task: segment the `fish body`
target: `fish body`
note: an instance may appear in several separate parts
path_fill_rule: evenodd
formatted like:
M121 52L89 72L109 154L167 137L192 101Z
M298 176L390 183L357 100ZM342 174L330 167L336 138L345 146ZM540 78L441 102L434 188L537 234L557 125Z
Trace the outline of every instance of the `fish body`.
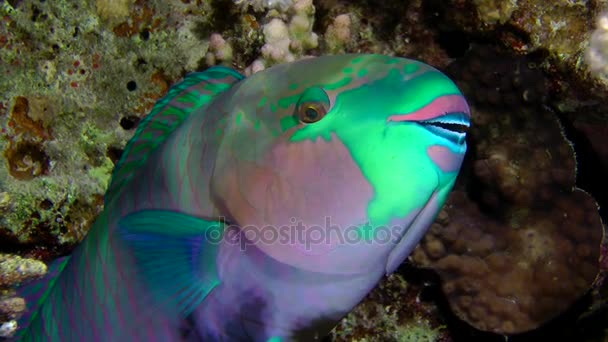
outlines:
M461 93L450 79L429 65L408 59L376 55L340 55L306 59L273 67L246 78L230 68L216 67L190 75L173 87L140 125L115 170L106 197L105 207L84 241L63 264L58 276L37 300L38 308L26 318L30 323L20 336L24 340L67 341L201 340L206 341L290 341L322 338L377 285L383 276L394 271L412 251L435 218L455 183L466 149L465 134L455 127L469 126L470 111Z

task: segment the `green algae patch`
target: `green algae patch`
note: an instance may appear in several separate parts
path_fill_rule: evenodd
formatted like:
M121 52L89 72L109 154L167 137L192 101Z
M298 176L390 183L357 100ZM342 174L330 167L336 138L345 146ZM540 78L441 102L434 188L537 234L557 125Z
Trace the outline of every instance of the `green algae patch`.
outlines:
M112 170L114 169L114 165L111 159L107 157L105 157L102 164L98 167L93 168L89 170L89 175L94 179L98 181L103 188L107 188L109 184L111 177Z
M432 328L426 321L418 321L420 322L413 323L403 326L399 326L396 331L395 335L396 341L401 342L433 342L438 341L441 334L441 330L445 328L441 326L436 328Z

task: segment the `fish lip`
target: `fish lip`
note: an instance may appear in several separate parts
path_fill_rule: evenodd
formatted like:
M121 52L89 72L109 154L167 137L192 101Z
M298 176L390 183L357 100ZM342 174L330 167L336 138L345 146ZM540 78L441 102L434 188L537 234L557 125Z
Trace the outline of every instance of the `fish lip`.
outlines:
M391 122L408 122L417 124L423 127L433 134L443 138L457 145L465 144L466 132L470 125L470 109L464 97L460 95L445 95L435 99L429 104L412 113L391 115L387 121Z
M463 127L465 129L470 127L470 122L469 118L466 113L458 112L451 112L426 120L421 120L414 122L421 125L426 126L430 125L442 127L442 125L450 125ZM446 127L445 129L450 129Z
M470 109L464 97L460 95L446 95L435 98L432 102L413 112L404 114L394 114L388 117L387 121L408 122L412 122L427 121L440 118L440 117L455 113L461 113L467 118L467 122L470 122Z
M470 123L467 117L462 113L449 113L433 119L416 122L430 132L436 135L446 139L457 145L461 145L465 143L467 129L470 127Z

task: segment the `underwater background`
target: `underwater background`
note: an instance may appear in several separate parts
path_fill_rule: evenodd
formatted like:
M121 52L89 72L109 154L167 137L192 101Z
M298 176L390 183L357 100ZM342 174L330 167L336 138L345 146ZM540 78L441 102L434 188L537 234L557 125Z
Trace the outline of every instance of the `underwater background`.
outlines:
M469 150L455 190L422 243L397 272L386 279L333 332L326 341L504 341L541 340L608 341L608 263L604 227L608 203L608 19L608 1L560 0L420 0L416 1L344 0L177 0L155 1L127 0L66 1L14 0L0 2L0 269L0 335L8 337L16 330L15 321L27 308L23 299L15 296L14 286L45 274L45 263L69 253L82 238L103 207L103 196L113 168L140 121L171 86L189 72L220 64L234 67L248 75L277 64L311 56L345 53L377 53L419 59L447 73L461 88L471 106L473 123L468 135Z

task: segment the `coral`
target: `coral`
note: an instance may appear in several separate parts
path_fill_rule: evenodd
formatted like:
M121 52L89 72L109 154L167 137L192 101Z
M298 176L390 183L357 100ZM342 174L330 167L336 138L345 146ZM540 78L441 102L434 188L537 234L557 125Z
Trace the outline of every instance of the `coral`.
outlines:
M5 322L0 324L0 337L5 338L9 338L13 336L16 332L18 326L16 321L14 320L10 320L12 321Z
M102 18L116 23L120 21L128 18L130 10L130 6L133 0L96 0L96 6L97 14Z
M590 134L596 135L604 129L604 123L608 121L608 104L605 100L605 95L608 88L608 77L603 76L605 61L605 53L606 1L559 1L521 0L515 1L477 0L451 0L431 2L430 10L437 14L435 23L442 26L441 30L447 32L463 32L470 37L481 37L488 38L517 53L533 53L545 55L538 64L551 78L551 94L553 105L558 112L567 119L569 124L577 123L577 127L584 126L599 126L599 132ZM590 130L579 132L586 135ZM608 163L608 159L604 159L604 163Z
M475 142L471 149L472 158L464 172L467 184L460 184L447 203L443 213L412 257L417 263L435 269L442 279L442 288L454 312L461 318L479 329L504 334L516 334L536 328L564 311L590 288L599 272L600 246L604 233L596 202L585 192L575 187L575 162L573 150L562 134L561 128L553 114L543 109L544 98L532 94L541 93L545 80L540 72L528 66L534 64L528 57L506 58L491 50L478 48L451 67L456 78L468 80L465 94L470 98L474 113L471 140ZM487 84L499 86L490 90ZM488 75L478 79L472 75Z
M209 50L206 55L206 59L207 65L215 65L222 62L226 62L228 63L232 60L233 56L233 52L232 48L229 43L224 40L220 34L215 33L211 35L209 45Z
M265 43L261 49L261 53L264 59L263 63L267 66L279 63L292 61L302 56L306 51L317 47L318 43L318 36L312 31L314 20L315 9L311 0L296 0L287 12L289 19L286 21L278 17L270 18L267 24L263 25L263 32Z
M10 288L29 281L42 277L47 271L47 266L42 262L37 260L24 258L14 255L4 254L0 254L0 337L11 337L16 331L18 327L17 321L26 310L26 304L24 298L16 297L14 293Z
M9 173L15 178L21 180L29 180L42 175L48 175L50 167L50 162L48 157L42 148L41 144L35 142L21 141L17 143L10 143L4 154L9 166Z
M274 64L291 61L305 56L306 52L318 47L318 36L312 31L315 17L315 9L311 0L283 1L234 1L235 6L230 6L226 1L218 0L211 2L212 11L218 13L217 18L209 23L199 23L193 31L208 38L209 44L206 50L204 67L219 64L231 65L242 70L249 75ZM245 12L251 7L256 13Z
M580 57L586 46L586 38L590 34L587 30L588 23L585 19L594 11L593 7L585 5L585 1L563 1L553 2L533 0L451 0L443 2L435 2L438 20L449 26L471 33L495 33L504 45L521 52L529 52L539 49L545 49L561 63L573 64L578 63Z
M553 193L557 205L549 209L527 211L521 208L510 209L504 220L488 217L461 191L453 194L448 205L449 224L445 226L436 225L414 255L414 260L436 269L442 279L442 288L456 314L477 328L503 334L519 333L533 329L546 322L565 310L577 299L588 290L598 273L599 243L602 237L602 229L595 202L586 193L579 191L569 194Z
M285 11L293 4L293 0L233 0L235 4L239 5L243 10L247 10L250 6L254 11L261 12L267 10L276 9L281 11Z
M517 0L510 0L506 1L500 0L472 0L475 5L479 18L490 25L495 24L503 24L508 21L513 13L517 8Z
M419 321L409 325L399 326L395 334L396 340L399 342L435 342L439 340L440 334L440 329L434 329L429 326L427 322L423 321Z
M378 287L371 292L351 313L344 318L331 334L332 341L376 341L380 342L391 341L397 342L402 341L423 341L433 342L445 339L447 334L445 327L437 318L436 307L420 299L421 286L407 283L401 273L395 273L383 280Z
M602 13L597 19L596 29L594 30L590 40L589 45L586 51L586 60L592 72L600 76L604 77L608 76L608 13Z
M352 37L353 33L351 29L352 27L352 22L351 18L349 14L340 14L334 18L333 23L329 25L325 34L324 37L329 50L334 53L343 52L346 44L352 41Z
M26 307L25 300L22 298L16 297L8 298L0 299L0 320L5 321L3 320L10 319L16 319L19 315L25 311Z
M262 48L262 53L264 57L274 62L286 62L293 61L295 58L290 51L290 46L291 42L287 25L280 19L274 17L268 24L264 25L264 34L266 43Z
M194 33L197 22L206 20L207 5L188 4L180 2L98 1L91 3L76 3L68 1L38 2L23 1L4 3L1 8L0 43L0 73L3 77L0 86L0 147L2 159L0 166L0 191L2 198L0 209L0 236L13 246L22 246L22 254L46 258L65 253L84 236L90 223L101 210L101 202L113 165L122 148L133 133L133 125L125 124L147 114L158 98L166 93L169 85L189 70L194 70L207 51L208 41Z
M174 82L186 73L214 64L230 64L250 75L276 63L327 53L362 52L404 56L419 59L440 68L448 67L474 106L468 166L460 179L457 191L414 257L419 263L440 269L451 305L463 319L478 327L506 333L535 326L558 314L587 288L597 270L598 240L602 235L593 201L579 190L573 191L576 165L570 147L563 139L553 114L543 108L549 105L588 138L600 156L606 156L605 131L608 120L607 81L583 64L586 46L603 41L603 34L592 35L591 29L604 1L565 1L511 0L385 1L235 0L188 1L98 0L91 2L20 0L0 4L0 234L4 250L45 261L66 253L81 239L100 210L109 175L139 121ZM395 274L383 282L333 333L333 340L368 340L391 341L414 339L450 340L451 328L444 330L442 313L435 305L421 300L421 287L405 282L419 278ZM532 52L540 58L501 56L473 47L474 58L460 60L470 41L498 43L520 54ZM0 312L9 311L0 320L0 334L11 335L21 300L8 293L0 302ZM560 248L570 250L569 260L555 251ZM558 284L546 280L555 276L568 280ZM555 302L556 295L564 296L561 304ZM541 69L551 78L546 83ZM505 317L501 327L496 318ZM469 295L478 290L485 295Z
M289 32L292 40L291 49L298 53L302 53L303 51L315 48L318 46L318 35L312 31L315 17L315 9L312 0L295 0L292 12L292 16L289 22Z
M252 64L245 69L244 72L246 76L249 76L257 72L264 70L265 68L264 62L261 60L255 60Z
M22 258L18 256L5 254L0 254L0 288L21 283L42 276L46 273L46 266L44 263L37 260Z
M440 46L437 27L429 26L427 9L429 1L414 0L416 1L385 1L375 2L363 1L359 2L347 1L324 1L314 2L319 14L315 20L320 23L324 34L319 43L320 48L327 53L354 53L363 52L396 55L423 60L433 66L443 67L449 63L450 59L445 49Z

